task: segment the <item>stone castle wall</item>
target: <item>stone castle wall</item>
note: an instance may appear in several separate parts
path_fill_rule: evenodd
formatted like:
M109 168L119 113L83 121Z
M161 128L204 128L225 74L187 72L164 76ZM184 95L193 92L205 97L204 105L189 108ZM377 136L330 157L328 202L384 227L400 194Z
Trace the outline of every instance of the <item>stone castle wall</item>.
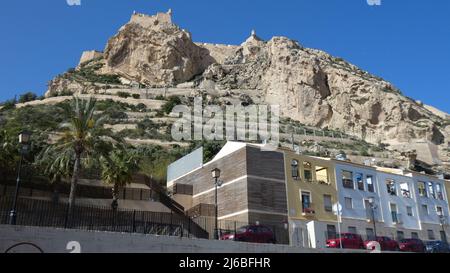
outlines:
M81 65L81 64L103 56L103 54L104 53L93 50L91 51L84 51L80 59L79 65Z

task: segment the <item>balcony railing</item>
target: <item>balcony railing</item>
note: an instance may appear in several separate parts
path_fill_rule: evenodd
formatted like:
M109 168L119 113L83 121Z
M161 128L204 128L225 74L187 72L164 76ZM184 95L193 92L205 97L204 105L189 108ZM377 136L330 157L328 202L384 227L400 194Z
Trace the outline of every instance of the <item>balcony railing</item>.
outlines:
M322 185L331 185L331 181L330 183L329 181L322 179L319 178L315 180L311 179L305 180L305 182L310 183L314 183Z
M310 207L308 208L303 208L302 213L303 216L314 216L316 213L314 209Z

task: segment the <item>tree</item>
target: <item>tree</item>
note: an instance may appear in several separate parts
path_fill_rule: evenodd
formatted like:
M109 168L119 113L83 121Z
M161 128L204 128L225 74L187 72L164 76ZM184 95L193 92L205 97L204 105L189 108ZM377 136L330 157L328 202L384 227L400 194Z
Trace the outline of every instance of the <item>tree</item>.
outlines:
M35 93L31 92L26 92L28 93L25 93L21 95L20 95L19 99L19 103L24 103L36 100L37 99L37 95Z
M101 156L109 153L112 149L111 139L107 139L112 135L110 130L103 129L102 124L103 118L96 119L94 115L96 103L96 100L90 98L86 100L81 100L75 97L66 109L69 116L70 122L62 124L63 133L57 142L46 150L46 154L50 156L52 154L56 155L54 168L51 172L52 174L67 173L67 164L72 160L73 168L70 174L71 175L69 201L69 219L70 219L76 196L76 191L79 177L83 166L88 166L94 160L98 160ZM63 165L63 170L57 169Z
M163 105L161 109L164 113L169 114L171 113L174 107L181 104L182 103L181 99L177 96L172 96L170 97L169 97L168 101Z
M126 149L120 148L114 150L107 156L101 158L101 174L103 182L109 185L112 185L112 196L113 200L111 205L114 210L118 208L118 196L119 190L132 182L133 178L133 174L138 171L139 167L137 160L137 158L133 153L129 153Z

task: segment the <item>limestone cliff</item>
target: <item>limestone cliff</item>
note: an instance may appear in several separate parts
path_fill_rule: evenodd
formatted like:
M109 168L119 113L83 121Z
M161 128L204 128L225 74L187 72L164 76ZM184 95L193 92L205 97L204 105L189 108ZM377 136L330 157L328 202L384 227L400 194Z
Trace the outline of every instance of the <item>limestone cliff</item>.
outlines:
M73 90L78 88L72 79L88 79L106 84L116 83L118 78L141 83L147 86L161 87L175 86L179 84L189 82L188 86L213 92L231 90L233 93L248 96L255 94L265 102L271 104L279 104L282 111L282 115L312 126L337 130L360 137L372 143L388 143L393 145L418 140L426 140L442 147L450 141L448 115L431 108L402 95L396 87L380 78L372 75L345 61L318 50L305 48L295 41L284 37L275 37L265 42L254 33L241 45L234 46L194 43L189 32L181 29L172 23L171 12L150 16L134 13L129 22L120 29L118 33L108 41L101 60L95 60L83 67L78 67L74 73L56 79L51 82L48 95L63 90Z
M427 139L438 145L444 143L443 119L418 103L402 95L392 84L361 70L339 58L335 58L322 51L304 48L297 42L284 37L275 37L265 43L253 34L236 52L221 64L211 65L203 75L205 81L213 81L217 89L257 89L267 103L280 105L283 115L306 124L323 128L337 129L363 138L372 143L387 142L394 144L398 142L407 142L412 139Z
M214 61L207 50L193 43L189 32L181 29L172 23L170 11L169 13L160 13L155 16L149 16L141 14L134 14L129 22L119 30L118 34L110 39L105 49L104 53L107 64L103 72L110 73L116 73L130 79L152 86L173 86L185 82L202 73L208 65Z

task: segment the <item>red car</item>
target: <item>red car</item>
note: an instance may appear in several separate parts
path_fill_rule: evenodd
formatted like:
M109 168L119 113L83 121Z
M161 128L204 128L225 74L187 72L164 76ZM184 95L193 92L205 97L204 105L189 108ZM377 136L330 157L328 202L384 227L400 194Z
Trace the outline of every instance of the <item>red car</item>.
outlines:
M327 240L326 244L327 248L340 248L342 243L342 248L353 249L363 249L364 247L364 243L360 235L349 233L345 233L341 234L340 238L331 239Z
M406 252L413 252L422 253L426 251L426 247L424 243L419 239L403 239L399 241L399 247L401 251Z
M228 233L221 236L221 240L231 240L244 242L257 243L267 243L272 244L276 242L274 233L269 227L258 225L250 225L239 228L235 233Z
M376 240L366 240L364 243L366 249L369 248L369 243L375 241L379 243L381 248L381 251L398 251L400 250L399 243L391 238L382 236L383 237L377 237Z

